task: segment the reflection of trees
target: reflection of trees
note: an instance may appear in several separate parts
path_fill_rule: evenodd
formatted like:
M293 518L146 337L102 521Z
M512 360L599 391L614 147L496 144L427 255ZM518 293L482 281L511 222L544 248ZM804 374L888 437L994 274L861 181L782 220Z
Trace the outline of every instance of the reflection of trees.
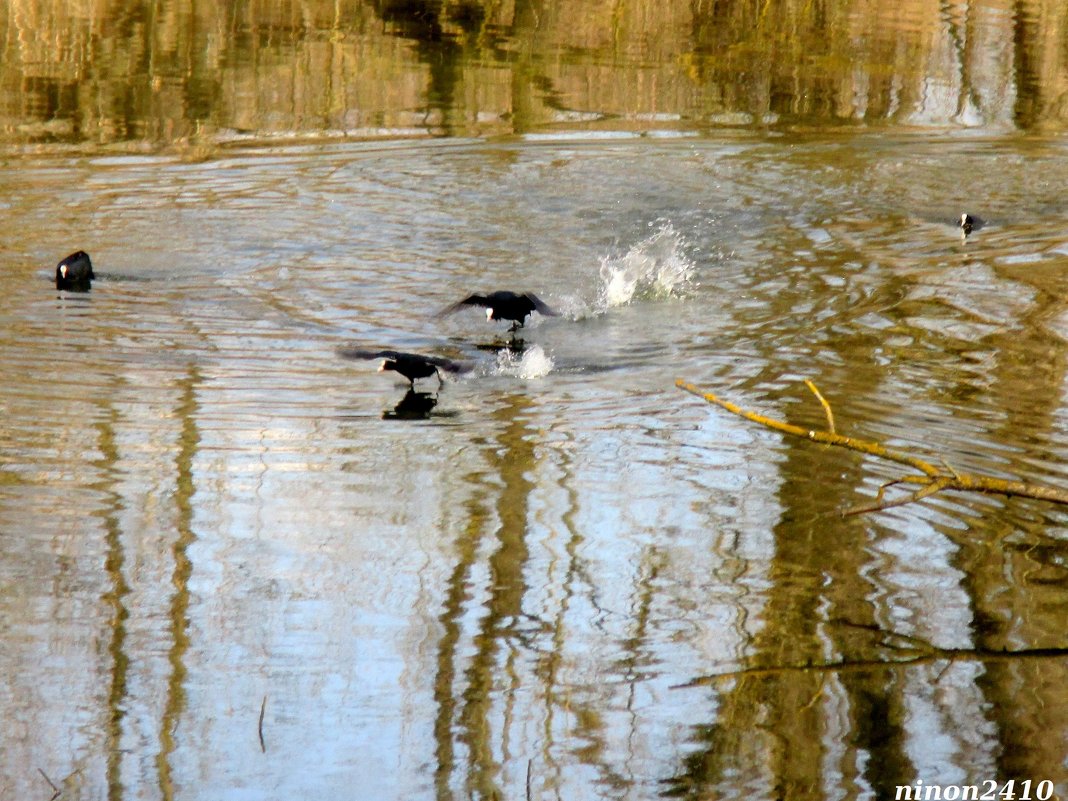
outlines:
M118 413L112 407L107 418L98 423L100 459L97 466L105 479L101 488L109 501L103 515L104 540L106 544L105 569L111 589L103 597L113 611L108 649L111 662L111 681L108 695L105 749L107 762L106 775L109 799L115 801L122 798L122 735L128 689L129 656L126 651L128 609L126 605L130 589L126 576L126 558L119 517L124 505L121 494L114 485L117 481L120 455L115 439L117 425L120 421Z
M738 776L751 776L757 797L771 790L775 797L818 797L826 780L824 774L829 743L837 740L844 755L835 766L850 785L862 777L880 798L894 798L894 784L905 782L911 775L904 745L902 686L896 685L894 670L844 673L833 689L845 699L848 719L843 725L827 719L824 678L816 671L742 677L723 692L716 722L696 730L701 749L685 759L669 794L703 798L705 789L724 783L732 787ZM774 531L774 555L769 574L761 628L747 645L748 663L769 666L820 662L829 655L846 660L872 658L871 630L878 630L880 609L871 601L875 588L867 577L870 570L869 532L864 521L837 519L838 494L851 484L861 485L865 474L862 459L854 454L832 456L834 491L821 491L819 477L828 471L826 454L805 441L782 442L778 499L783 512ZM876 394L883 377L874 359L865 359L849 342L849 387L859 395ZM793 299L786 293L772 300L788 315ZM769 352L769 369L777 371L782 362ZM758 377L754 383L775 382L774 374ZM849 626L828 625L828 620L848 620ZM833 387L834 378L818 377ZM801 426L813 420L790 420Z
M977 646L993 650L1064 646L1064 590L1068 582L1068 541L1044 536L1047 525L1041 510L1009 499L1005 505L1017 512L1027 536L1000 549L969 541L962 550L961 567L974 618L972 636ZM1027 311L1016 330L995 334L985 347L997 355L989 390L1003 415L993 441L1048 443L1057 441L1059 425L1056 418L1063 405L1063 390L1068 372L1068 355L1061 340L1051 334L1046 322L1064 312L1064 298L1039 285L1035 302ZM1064 689L1064 662L1041 660L1024 660L989 664L977 683L992 711L1001 748L997 756L999 772L1006 776L1043 776L1063 781L1064 773L1057 771L1050 777L1052 765L1063 765L1063 744L1068 741L1068 694ZM1061 457L1051 449L1044 448L1046 459L1055 464Z
M1064 783L1063 748L1068 727L1063 658L956 661L928 665L869 667L826 673L802 669L807 663L891 661L901 637L931 638L938 644L985 652L1064 647L1063 589L1068 577L1068 545L1045 535L1044 506L1012 499L944 500L931 504L935 512L841 520L836 512L862 494L871 497L870 464L789 437L778 441L780 521L773 532L773 552L759 631L745 640L746 667L793 667L718 680L716 719L693 730L698 750L682 760L667 794L691 798L716 797L717 788L736 788L745 776L758 797L813 797L864 786L879 798L893 798L895 787L922 778L925 782L1042 777ZM867 298L898 329L924 341L921 350L989 368L954 370L951 380L929 386L895 383L876 356L881 337L841 331L809 342L823 371L808 376L840 398L888 398L885 408L902 407L907 420L912 398L947 415L974 414L974 405L962 409L959 399L981 392L991 400L992 429L983 442L1029 442L1028 455L1059 462L1055 449L1035 454L1033 443L1056 442L1068 364L1064 346L1047 324L1064 314L1063 288L1042 286L1035 271L1020 271L1035 298L1008 330L964 342L952 330L918 330L909 323L916 310L894 298L900 288L887 283ZM782 364L808 364L811 351L781 353L787 338L777 329L761 340L768 369L750 381L754 393L767 394L769 386L781 386ZM767 297L764 318L809 321L804 299L815 294L805 272L790 291ZM862 403L837 419L852 432L887 432L888 421ZM952 580L942 589L930 579L922 596L887 573L923 575L941 566ZM797 425L821 425L819 408L807 397L802 404L784 404L785 416ZM769 263L799 263L805 244L778 236ZM923 535L948 539L944 565L924 564ZM846 265L881 260L882 252L826 252L819 257ZM947 625L938 615L948 601L965 625ZM973 502L981 509L997 503L996 525L968 507ZM959 771L942 777L923 773L931 763ZM949 428L958 432L976 428L972 418ZM902 520L910 520L907 536L898 529Z
M502 677L515 684L515 670L501 669L499 650L520 635L523 618L522 600L527 590L524 569L529 551L527 543L529 498L534 486L528 475L534 464L534 444L527 430L524 409L531 402L524 395L509 396L492 417L502 426L496 440L486 450L489 470L500 477L501 488L490 510L487 505L486 476L479 472L470 477L479 490L467 505L468 522L457 545L458 560L449 582L441 621L445 633L439 646L437 675L435 681L438 798L448 797L448 783L454 768L453 726L457 727L468 754L467 785L473 798L503 798L498 782L499 767L493 755L491 721L492 696ZM494 526L499 544L490 558L488 596L481 605L486 611L473 638L474 651L464 675L462 702L456 702L461 617L471 575L483 539ZM510 725L506 715L502 726Z
M606 8L562 0L525 0L505 5L473 0L376 0L340 5L324 0L295 4L274 0L254 4L116 3L82 13L57 0L22 0L0 9L0 122L7 134L39 139L173 141L233 129L264 133L418 127L438 134L521 130L588 113L618 119L655 112L699 121L725 114L825 122L847 120L1016 124L1022 128L1063 123L1068 112L1068 9L1053 0L1017 3L1009 15L970 3L958 9L917 2L889 4L858 0L844 4L781 0L676 0L666 3L632 0Z
M758 119L766 114L823 121L841 119L924 121L975 123L977 117L989 124L1015 123L1025 129L1047 119L1064 119L1063 97L1068 86L1068 64L1064 62L1065 12L1062 3L1017 3L1011 18L970 3L959 8L921 3L876 4L860 0L845 5L774 0L768 3L724 0L693 0L693 70L706 88L706 101L713 112L748 112ZM1005 96L1018 98L1014 116L1002 107ZM1005 57L1015 61L1010 71Z
M182 393L175 416L182 421L175 463L177 473L175 499L177 514L175 537L171 549L174 562L172 580L174 588L169 611L172 639L168 655L170 669L160 723L160 750L156 758L161 795L165 799L175 798L175 789L171 773L171 759L176 746L175 734L186 706L186 655L189 645L189 629L188 610L190 599L189 582L193 567L187 551L197 538L193 530L194 460L199 447L200 436L196 420L198 405L196 395L200 382L199 371L192 365L188 374L181 382Z
M453 133L447 121L456 104L455 93L461 78L461 62L462 50L453 36L447 34L442 24L442 0L375 0L376 11L396 35L414 41L416 57L427 66L429 77L426 92L426 113L438 112L442 118L445 133ZM476 16L466 21L477 25L478 17Z
M633 570L633 619L618 644L616 663L604 667L606 683L575 683L569 671L586 672L585 655L575 638L572 603L588 604L600 617L608 613L600 607L600 588L580 552L584 537L576 520L579 492L571 485L566 448L556 454L564 477L557 488L568 498L561 519L563 537L552 538L559 551L532 569L532 499L539 486L538 439L529 423L531 400L525 395L505 396L491 418L498 433L479 444L485 463L465 477L473 491L464 506L463 525L454 546L455 564L445 586L434 680L435 783L437 798L502 798L516 796L515 787L529 780L533 797L548 797L570 778L572 759L593 769L605 787L620 788L633 785L637 777L627 771L628 755L619 753L620 742L629 740L613 713L624 714L634 736L642 714L632 707L650 662L660 572L669 561L664 551L652 546L642 551ZM622 681L625 712L612 706ZM555 598L555 612L540 598L547 591ZM540 716L540 727L530 728Z

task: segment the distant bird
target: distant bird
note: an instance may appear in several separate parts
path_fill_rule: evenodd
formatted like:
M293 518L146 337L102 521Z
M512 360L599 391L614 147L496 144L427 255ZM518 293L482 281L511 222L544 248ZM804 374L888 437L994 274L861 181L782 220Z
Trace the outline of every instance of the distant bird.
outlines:
M56 288L60 290L86 291L90 290L90 281L95 278L90 258L86 252L80 250L68 256L58 263L56 270Z
M445 308L440 314L442 316L453 313L467 306L480 306L486 308L487 320L511 320L513 324L509 331L513 333L523 326L526 317L535 311L547 316L559 316L559 313L553 310L532 293L517 293L509 291L496 291L486 295L474 294Z
M978 217L963 212L958 223L958 227L961 228L963 236L967 236L974 230L978 230L986 224L984 220Z
M344 348L337 351L342 357L352 359L383 359L378 371L395 371L407 378L413 389L416 379L437 375L440 387L443 383L440 370L458 374L471 370L469 366L442 357L428 356L391 350L372 350L356 348Z

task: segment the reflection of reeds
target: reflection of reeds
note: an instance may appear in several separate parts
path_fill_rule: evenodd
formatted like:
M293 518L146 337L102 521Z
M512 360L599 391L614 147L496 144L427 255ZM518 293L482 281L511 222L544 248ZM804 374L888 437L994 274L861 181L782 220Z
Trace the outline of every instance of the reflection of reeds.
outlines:
M167 656L169 667L158 736L159 748L156 758L159 786L163 799L175 798L172 760L179 745L178 726L187 705L187 653L191 645L189 610L191 595L189 583L193 572L193 563L187 551L197 538L193 525L193 496L197 490L193 467L200 443L197 415L198 411L197 390L202 378L197 368L190 364L187 375L181 380L181 398L175 414L182 422L178 451L175 460L175 497L177 512L176 529L170 549L173 560L171 580L173 587L168 613L171 641Z
M640 127L672 120L695 123L773 120L996 124L1060 124L1065 117L1068 10L1055 0L1035 0L1006 9L967 4L949 10L921 0L889 4L863 0L832 4L795 0L630 0L599 4L562 0L532 6L529 2L359 2L262 0L242 6L185 0L156 4L93 1L13 0L0 13L3 35L0 86L3 131L10 136L169 142L197 135L212 140L223 130L300 134L418 128L433 133L474 133L525 130L550 124L607 124Z

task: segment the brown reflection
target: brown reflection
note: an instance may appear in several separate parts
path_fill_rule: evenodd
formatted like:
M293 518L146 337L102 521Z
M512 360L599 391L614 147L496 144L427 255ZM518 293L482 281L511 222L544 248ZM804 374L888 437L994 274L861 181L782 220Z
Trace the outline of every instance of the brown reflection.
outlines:
M993 651L1065 646L1064 600L1068 582L1068 542L1048 535L1042 507L1012 499L1004 501L1011 518L1023 522L1015 531L996 531L998 547L984 538L965 541L959 562L973 610L973 636L976 647ZM1065 313L1065 280L1022 272L1019 279L1036 290L1036 301L1014 331L995 334L987 345L996 356L989 393L995 397L1002 421L992 441L1056 443L1068 362L1063 340L1050 335L1047 323ZM1064 743L1068 741L1068 693L1064 686L1064 661L1055 659L1024 660L988 663L978 682L999 735L998 767L1001 775L1024 778L1035 775L1062 783L1067 776L1063 768ZM1054 464L1061 457L1047 444L1034 454Z
M424 124L434 132L448 135L463 130L451 118L457 108L456 95L462 84L462 69L461 60L464 51L456 36L446 30L446 24L458 21L467 34L476 32L486 12L475 3L451 5L447 12L441 0L374 0L375 11L387 25L387 30L398 36L415 41L414 54L426 66L428 74L426 90Z
M125 601L131 590L125 575L125 554L119 517L124 505L121 494L114 487L120 456L115 440L115 432L120 419L113 407L107 419L97 423L98 443L101 457L97 462L98 469L106 478L101 489L108 499L108 506L103 514L104 538L106 546L105 571L111 586L102 598L112 609L108 653L111 659L111 680L108 694L105 754L107 762L106 773L109 801L118 801L124 796L121 772L123 751L122 746L122 725L125 714L129 657L126 652L127 621L130 615Z
M851 498L861 498L869 467L860 455L815 447L800 439L785 437L775 446L781 457L776 495L782 513L772 532L772 557L759 630L754 636L740 630L747 665L789 669L742 677L723 687L716 721L695 730L701 749L686 759L670 784L670 795L703 798L710 787L735 785L738 777L761 773L762 790L778 797L821 797L830 782L828 767L840 778L842 794L859 784L871 787L876 798L894 798L896 786L914 779L906 725L906 673L893 667L843 671L832 677L800 667L832 661L862 663L891 657L882 646L885 612L871 542L884 531L870 518L839 516ZM835 334L817 345L838 355L817 360L823 371L811 377L819 387L848 397L877 397L887 375L876 357L877 338ZM766 297L768 319L793 317L812 288L801 278L791 290ZM762 343L765 371L751 381L754 392L782 386L783 358L775 341ZM782 413L792 424L808 427L823 426L818 404L783 404ZM844 700L843 720L830 720L824 694L833 692ZM773 245L786 262L804 245L784 237ZM851 430L864 430L865 421L847 417ZM840 757L828 766L828 751ZM789 382L791 398L798 382Z
M825 760L829 737L843 754L834 767L841 772L843 790L861 779L881 798L894 798L895 786L911 779L913 773L906 748L904 690L899 671L889 668L844 671L836 677L847 703L848 723L843 729L827 718L827 709L821 702L830 680L822 672L797 669L742 677L725 687L715 722L695 730L701 749L687 758L670 784L669 796L704 798L709 787L734 786L738 777L766 770L768 786L780 797L820 797L827 783ZM817 449L784 445L783 484L779 494L784 513L774 532L775 551L760 631L748 642L746 664L774 667L795 667L837 659L847 662L886 658L877 643L879 629L867 574L870 557L866 525L853 521L840 521L828 513L834 495L862 477L858 465L835 462L834 473L838 489L827 494L813 489L813 478L829 469Z
M197 539L192 527L194 487L193 466L200 439L196 418L199 406L196 395L201 379L197 367L190 365L186 377L178 383L182 393L174 415L182 422L175 461L176 475L175 503L177 511L176 536L171 550L174 562L172 581L174 588L168 617L172 627L172 642L168 655L170 667L159 732L160 750L156 758L161 796L172 800L175 796L170 760L176 746L175 734L186 705L185 680L186 676L185 655L189 647L188 612L190 597L189 582L192 572L192 563L188 556L188 548Z
M494 691L505 681L504 695L517 689L518 677L512 665L512 653L501 657L500 650L521 635L522 602L527 590L523 569L530 553L526 542L529 498L534 486L528 475L535 465L534 442L527 425L525 411L531 402L525 395L506 396L491 417L501 427L495 441L486 444L487 470L467 476L476 491L466 508L468 522L457 545L457 564L448 583L445 606L440 619L445 632L439 645L437 675L435 681L436 782L438 798L450 798L449 782L455 770L454 725L467 751L466 795L479 798L504 798L499 780L500 766L494 757L491 718ZM456 701L461 617L477 555L494 523L498 545L489 560L489 580L483 615L473 639L475 649L463 674L462 703ZM494 501L490 501L488 487L499 478L500 488ZM502 727L511 725L507 704Z
M990 764L991 776L968 775L968 780L1042 777L1064 782L1063 748L1068 732L1063 658L983 660L984 653L1064 647L1063 598L1068 579L1068 545L1048 533L1050 509L1030 501L954 497L925 502L901 514L841 520L837 509L870 492L862 484L870 468L854 455L827 451L787 437L778 442L781 519L773 532L773 558L760 632L745 641L746 665L785 669L721 683L717 719L695 730L699 751L684 761L669 787L669 794L700 799L743 776L766 770L767 786L776 797L820 795L837 778L843 794L859 783L873 788L873 796L894 798L896 785L941 778L922 774L913 759L935 737L952 743L936 757L963 771ZM1036 299L1009 327L974 341L962 341L949 329L916 332L938 354L954 354L947 381L914 388L947 416L975 414L975 407L958 401L981 391L992 409L982 442L1025 444L1027 458L1059 464L1058 440L1068 359L1063 340L1051 332L1064 314L1068 287L1058 271L1001 267L997 277L1007 283L1014 270ZM933 531L951 540L951 564L960 574L959 587L915 587L903 591L917 596L906 609L892 606L896 589L874 560L884 537L909 538L894 522L913 518L919 531ZM875 350L880 338L837 332L818 343L835 357L818 359L823 371L811 376L825 391L833 387L841 397L876 398L890 368L880 367ZM976 652L974 664L941 666L927 673L921 667L876 667L824 673L802 669L806 664L879 662L895 658L889 643L916 630L945 643L959 637ZM971 613L970 628L940 624L933 609L944 593L963 595ZM782 386L783 359L770 349L765 354L769 369L753 381L754 392ZM788 420L802 426L820 425L818 406L811 399L783 406ZM809 288L801 278L793 291L768 299L767 316L787 315ZM852 432L879 430L878 414L869 407L845 417ZM880 307L904 331L913 312L894 302L892 285ZM916 581L933 583L923 564L909 563L905 555L885 558ZM910 718L910 710L929 702L944 720ZM962 691L959 676L979 672L974 699L960 702L974 686ZM918 616L916 629L893 630L892 622ZM827 698L840 702L840 717L828 712ZM930 698L917 698L917 689L931 682ZM976 430L973 417L951 430ZM793 355L791 365L806 362L805 353ZM979 373L963 365L990 364ZM962 731L961 717L973 727ZM956 443L967 453L970 443Z
M537 674L542 683L546 706L540 769L548 773L543 786L552 787L562 772L562 767L554 756L556 713L566 715L573 713L578 742L586 743L596 741L596 735L603 731L603 724L584 701L573 698L569 689L563 686L559 676L563 663L569 631L566 623L572 603L579 593L578 585L584 585L586 601L603 614L596 586L585 563L579 552L584 539L576 519L580 506L569 447L557 448L555 453L563 478L559 483L568 498L562 518L564 529L568 534L564 545L565 563L559 609L550 624L551 635L549 645L538 661Z
M439 619L444 632L438 645L437 668L434 684L435 717L434 722L435 752L435 784L437 799L450 799L449 782L455 769L455 750L452 731L457 703L454 694L463 609L468 592L469 575L475 561L478 543L485 528L486 514L483 510L482 497L477 497L467 504L468 523L456 546L456 565L448 580L443 609ZM478 475L470 477L478 479Z
M166 5L115 3L73 7L60 0L22 0L0 8L0 137L8 141L211 143L233 134L367 133L416 129L433 134L500 134L556 125L646 128L650 114L685 125L836 124L847 121L1063 127L1068 117L1062 98L1068 85L1068 10L1057 0L1023 0L1005 8L972 2L953 7L915 0L890 5L863 0L832 4L785 0L768 3L745 0L628 0L602 9L569 0L526 0L504 5L483 0L372 0L341 4L328 0L309 0L296 8L286 0L234 5L177 0Z
M873 531L868 521L839 518L840 493L850 486L861 488L868 471L861 457L842 459L797 442L787 447L779 498L785 513L776 528L775 581L769 595L766 626L754 640L754 649L772 664L804 664L830 653L847 662L888 656L877 644L881 621L878 588L869 577L876 573L870 543ZM913 776L904 723L905 686L896 670L846 671L837 677L848 706L848 723L841 746L846 752L838 766L846 775L862 766L858 777L873 788L876 798L894 798L895 787ZM809 673L771 680L771 702L763 711L770 715L768 728L791 746L776 752L775 777L786 786L815 789L822 785L821 751L825 746L819 734L829 729L825 708L817 702L822 692L821 679ZM818 377L821 386L845 386L868 397L875 396L885 377L871 349L878 343L841 340L837 346L850 354L849 371ZM812 477L833 474L833 486L814 485ZM811 424L813 420L795 406L794 422Z
M845 789L862 780L878 798L894 798L896 785L911 781L914 773L907 750L904 673L889 667L844 671L834 678L846 702L848 718L844 728L827 719L827 708L821 702L830 680L822 672L793 669L740 678L723 693L716 722L696 730L702 749L686 759L671 785L670 795L702 798L706 789L753 771L758 761L768 773L769 786L781 796L819 797L828 783L825 773L828 736L842 753L835 765ZM790 668L837 659L847 663L889 658L879 641L881 628L876 589L871 583L871 529L867 522L837 517L836 508L850 485L861 486L865 472L862 460L783 440L779 501L784 511L774 530L774 555L760 630L746 646L747 664ZM852 352L848 385L862 393L874 393L881 378L876 370L865 376L860 364L874 365ZM818 477L833 472L833 487L821 486ZM823 378L820 385L839 386L833 378ZM805 418L791 422L809 425L816 421Z
M962 573L961 585L970 609L970 645L980 652L995 652L1064 647L1063 600L1068 581L1068 544L1048 534L1047 506L1017 499L999 499L983 506L977 521L967 518L964 503L957 507L964 521L971 523L966 532L945 530L958 547L953 565ZM949 336L936 349L990 363L978 388L973 371L958 370L959 380L934 399L946 412L972 424L957 400L981 391L996 413L987 441L1025 443L1030 459L1056 465L1062 457L1049 443L1057 442L1068 360L1063 340L1051 334L1049 323L1064 314L1067 287L1060 273L1006 268L999 270L999 280L1019 282L1033 291L1034 301L1009 330L998 331L978 341L963 344ZM993 729L998 776L1024 778L1039 774L1056 782L1064 781L1063 744L1068 738L1068 701L1063 686L1063 659L1020 659L986 661L976 683L985 702L983 715ZM962 754L973 747L962 737Z

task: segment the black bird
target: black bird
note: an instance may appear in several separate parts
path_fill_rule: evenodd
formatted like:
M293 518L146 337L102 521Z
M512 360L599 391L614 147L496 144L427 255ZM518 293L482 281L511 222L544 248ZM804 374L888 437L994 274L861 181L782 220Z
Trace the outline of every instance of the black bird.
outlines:
M453 313L467 306L479 306L487 308L487 320L511 320L513 324L509 331L513 333L523 326L526 317L535 311L547 316L559 316L559 313L553 310L532 293L517 293L509 291L496 291L486 295L474 294L449 306L440 313L441 316Z
M978 230L985 225L985 221L978 217L963 212L957 225L961 229L964 236L968 235L974 230Z
M60 290L86 291L90 290L90 281L95 278L90 258L86 252L80 250L68 256L58 263L56 270L56 288Z
M383 359L378 371L396 371L409 380L413 389L416 379L437 375L440 387L443 383L440 369L455 374L466 372L472 368L468 366L442 357L427 356L390 350L372 350L356 348L343 348L338 351L342 357L353 359Z

